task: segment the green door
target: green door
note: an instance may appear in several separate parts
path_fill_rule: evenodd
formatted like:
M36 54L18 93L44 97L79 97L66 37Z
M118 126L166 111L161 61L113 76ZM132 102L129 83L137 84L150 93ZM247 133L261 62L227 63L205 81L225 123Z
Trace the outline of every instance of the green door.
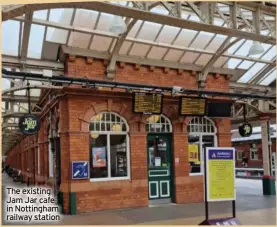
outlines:
M149 134L147 138L148 167L148 176L149 198L149 204L171 203L173 195L173 177L172 172L173 174L172 161L172 147L171 143L172 139L171 135L163 134Z

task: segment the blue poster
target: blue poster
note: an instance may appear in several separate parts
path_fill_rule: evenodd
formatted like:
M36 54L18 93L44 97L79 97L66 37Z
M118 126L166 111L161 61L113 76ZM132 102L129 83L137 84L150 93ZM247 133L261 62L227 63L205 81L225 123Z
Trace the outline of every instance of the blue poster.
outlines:
M73 161L72 164L72 179L86 179L89 177L88 170L89 172L88 163L87 161Z

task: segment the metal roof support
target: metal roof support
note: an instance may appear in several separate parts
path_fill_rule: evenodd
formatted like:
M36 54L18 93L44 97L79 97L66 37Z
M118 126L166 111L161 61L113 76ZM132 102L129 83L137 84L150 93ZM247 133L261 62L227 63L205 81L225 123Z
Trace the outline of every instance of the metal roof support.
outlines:
M99 11L106 13L114 14L135 19L140 20L163 24L182 28L202 31L207 32L215 32L222 35L231 36L238 38L246 38L251 40L256 41L272 44L274 45L276 42L276 38L267 36L254 34L253 32L249 32L222 27L214 25L206 24L201 23L192 21L188 21L184 19L176 17L159 14L155 14L151 12L144 10L123 6L101 1L96 2L78 2L56 3L34 4L29 4L28 7L31 10L40 10L52 8L72 8L76 7L94 10ZM13 14L1 15L4 21L9 18L13 18L20 15L20 13L15 11Z
M28 10L25 15L25 20L23 33L22 42L21 56L21 60L24 61L27 59L28 50L29 40L31 28L32 20L33 16L33 12L29 10Z
M209 61L203 69L198 75L198 77L199 87L201 88L205 87L205 83L207 76L211 69L213 65L218 59L220 57L221 57L224 52L225 52L232 46L236 43L242 39L235 39L233 42L229 43L231 39L231 37L228 37L220 47L218 50L218 51Z
M276 65L272 65L275 64L276 62L276 60L275 60L271 63L274 63L271 65L269 65L264 68L259 74L250 81L250 84L256 84L269 72L275 68L276 68Z
M109 60L109 62L107 68L107 72L106 77L109 79L114 79L115 75L116 56L118 55L121 48L129 33L138 20L137 19L133 19L127 26L127 31L119 37L108 60ZM146 10L151 10L155 5L153 4L151 5L150 6L148 2L133 2L134 6L135 5L139 8ZM139 29L137 34L138 36L139 31ZM140 30L142 27L141 25ZM129 20L131 19L129 18L128 18Z

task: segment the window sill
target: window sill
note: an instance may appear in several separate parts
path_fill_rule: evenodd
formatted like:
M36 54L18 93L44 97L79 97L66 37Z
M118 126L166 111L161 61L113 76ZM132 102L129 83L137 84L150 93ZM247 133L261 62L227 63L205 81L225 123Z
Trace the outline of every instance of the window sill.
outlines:
M190 173L189 176L203 176L205 174L201 173Z
M132 179L129 177L115 177L113 178L97 178L99 179L95 178L96 179L91 178L90 181L91 182L100 182L115 181L130 180Z

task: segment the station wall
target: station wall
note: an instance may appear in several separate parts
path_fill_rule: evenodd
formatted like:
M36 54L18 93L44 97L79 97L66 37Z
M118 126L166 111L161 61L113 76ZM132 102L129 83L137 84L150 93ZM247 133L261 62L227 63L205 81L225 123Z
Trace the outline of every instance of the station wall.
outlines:
M52 185L54 179L49 174L49 138L48 131L49 125L53 125L52 129L58 131L60 142L60 172L61 180L59 190L62 195L62 205L64 213L81 213L100 210L144 206L148 206L148 181L147 164L146 137L145 126L146 120L145 116L132 114L131 94L114 89L103 89L94 90L90 88L82 89L76 86L72 86L61 90L58 100L50 99L44 105L41 117L42 127L37 137L25 137L7 153L6 163L13 167L21 170L26 178L31 175L26 173L27 166L32 169L36 167L36 182L46 185ZM89 122L92 117L103 111L110 112L115 112L126 119L130 128L129 135L130 141L131 179L95 182L88 180L71 180L71 161L89 161ZM188 145L188 139L187 124L193 117L182 117L178 115L178 98L167 95L164 102L163 114L170 119L173 127L173 159L178 158L179 162L174 165L175 203L203 202L203 175L195 176L189 176ZM197 89L197 78L194 72L174 70L170 69L121 63L117 65L115 81L120 82L134 83L161 86L179 86L189 89ZM106 66L106 61L76 57L69 57L65 63L66 68L65 73L70 76L103 80ZM231 126L229 118L222 119L214 118L213 121L217 128L217 138L218 146L231 147ZM206 90L219 91L229 91L229 76L218 75L208 75ZM49 120L49 111L54 117ZM31 160L35 156L36 166Z

